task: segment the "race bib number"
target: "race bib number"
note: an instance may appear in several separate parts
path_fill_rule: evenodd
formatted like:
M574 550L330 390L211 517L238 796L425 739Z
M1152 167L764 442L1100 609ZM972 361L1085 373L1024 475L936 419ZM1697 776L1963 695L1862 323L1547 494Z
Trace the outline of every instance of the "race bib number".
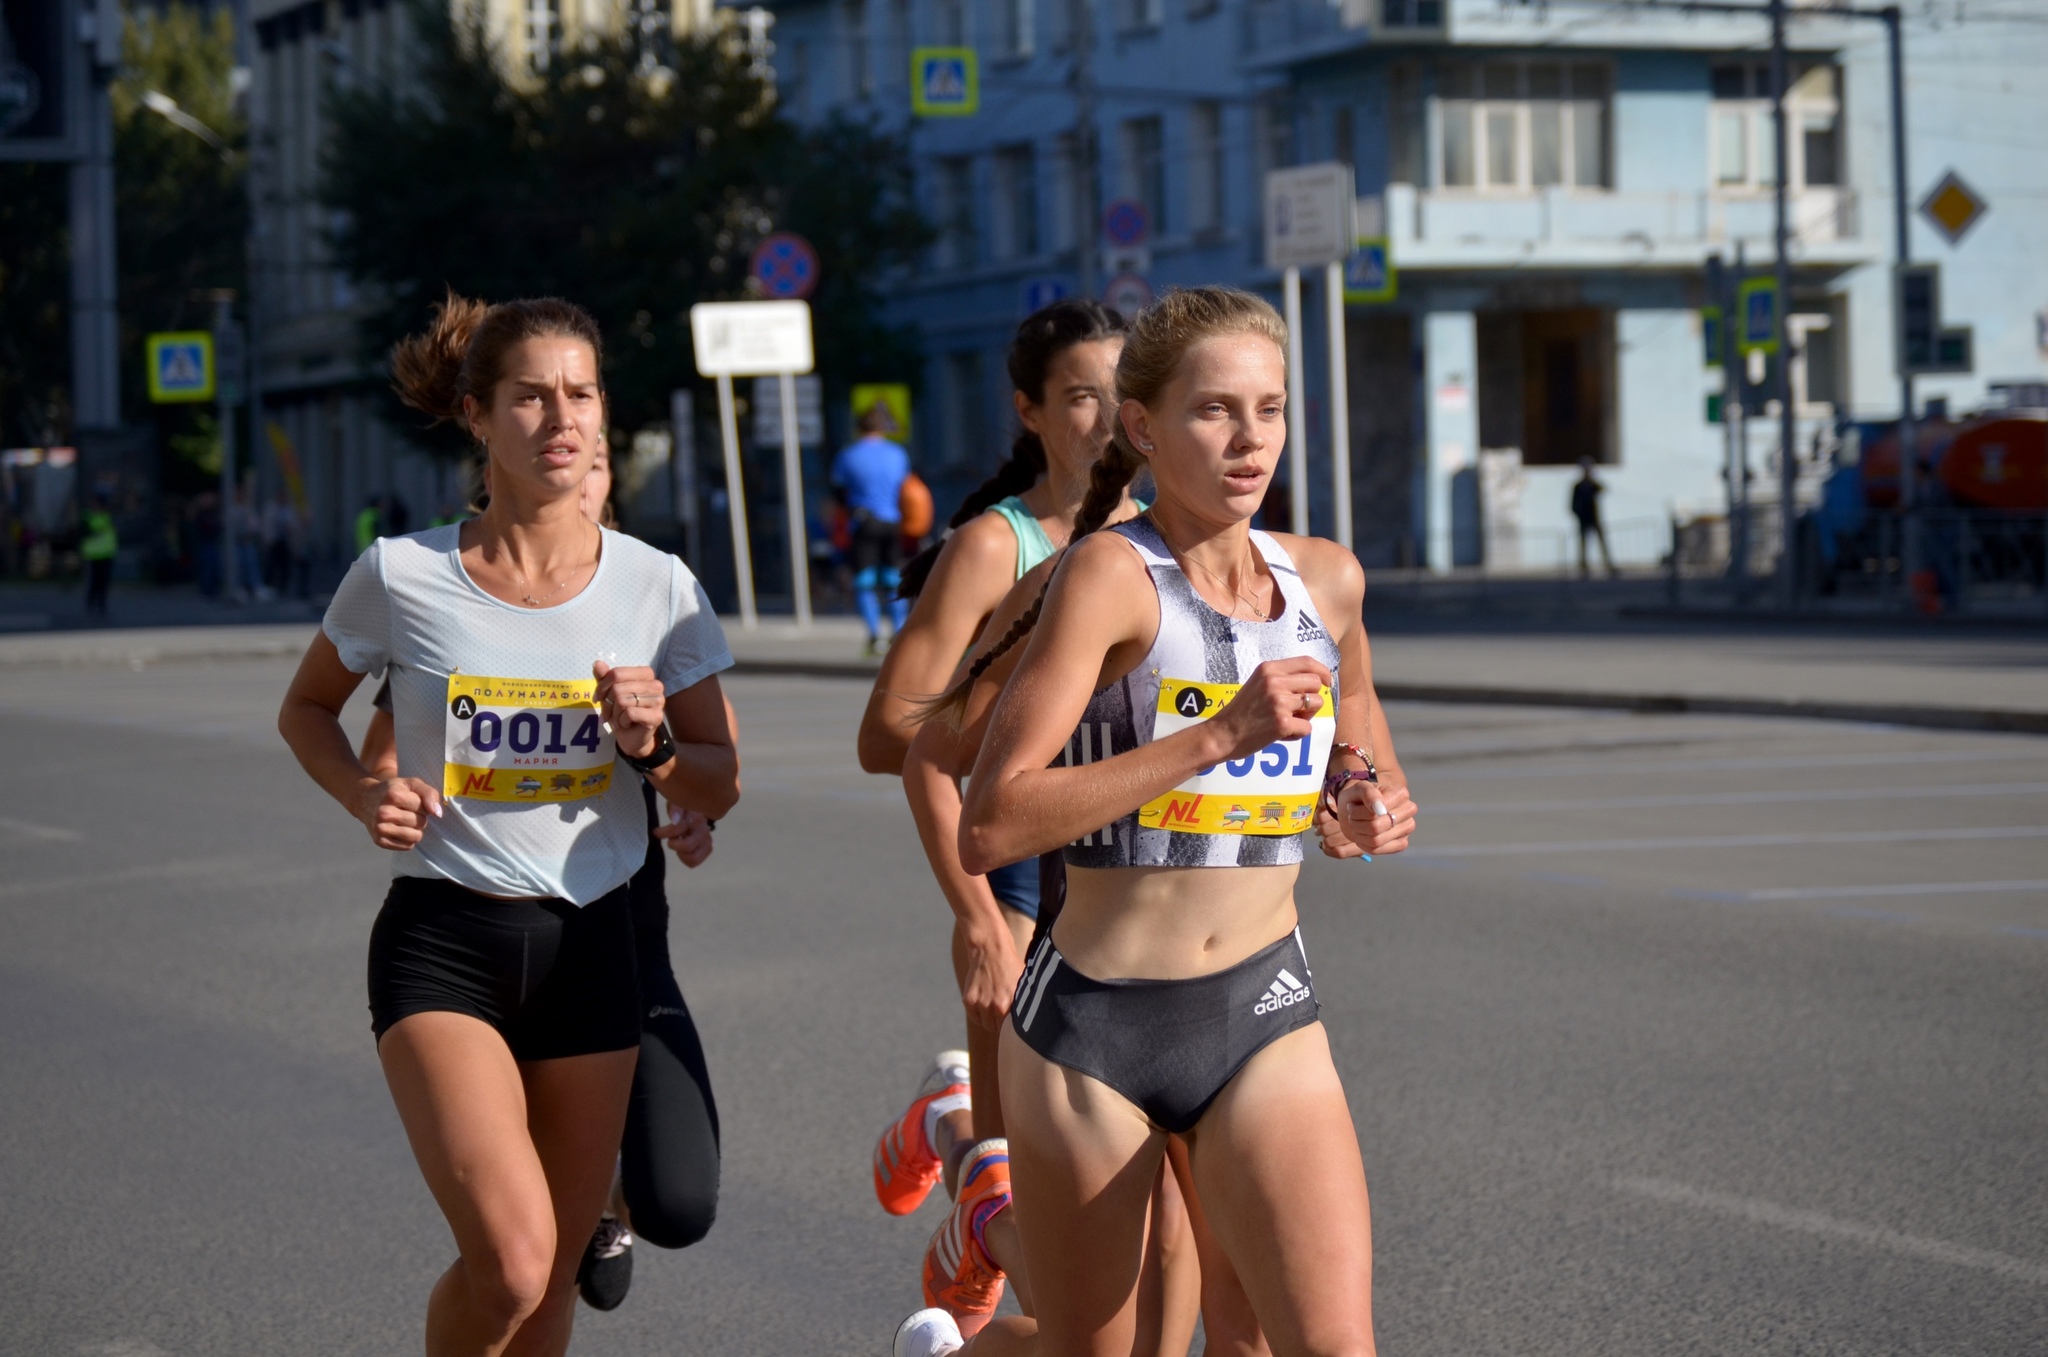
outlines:
M1293 835L1311 826L1335 734L1335 704L1330 688L1324 687L1308 734L1292 741L1274 743L1247 756L1201 769L1183 784L1139 808L1141 826L1213 834ZM1159 739L1207 721L1238 693L1241 685L1162 678L1153 736Z
M595 697L596 680L554 681L453 674L448 679L443 795L498 802L563 802L599 796L607 790L614 773L615 743L601 716Z

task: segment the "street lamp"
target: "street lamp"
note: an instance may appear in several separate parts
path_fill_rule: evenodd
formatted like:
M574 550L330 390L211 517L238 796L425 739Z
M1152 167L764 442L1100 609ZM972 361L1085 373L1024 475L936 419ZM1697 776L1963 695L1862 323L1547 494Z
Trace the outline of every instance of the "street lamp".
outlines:
M157 90L147 90L140 96L144 106L186 131L202 139L219 152L224 161L232 162L233 152L224 139L205 123L185 111L175 99Z

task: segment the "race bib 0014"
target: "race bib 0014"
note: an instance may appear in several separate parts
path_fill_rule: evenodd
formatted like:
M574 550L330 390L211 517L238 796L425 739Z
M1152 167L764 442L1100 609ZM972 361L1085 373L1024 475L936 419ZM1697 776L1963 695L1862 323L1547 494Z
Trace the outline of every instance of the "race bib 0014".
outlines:
M457 673L448 677L443 795L501 802L559 802L590 798L606 792L614 773L615 745L595 702L595 679L563 681L475 676Z
M1330 688L1324 687L1308 734L1289 742L1276 742L1247 756L1205 768L1173 790L1140 807L1140 826L1212 834L1292 835L1310 827L1335 735L1335 704ZM1162 678L1152 738L1159 739L1206 721L1237 694L1241 686Z

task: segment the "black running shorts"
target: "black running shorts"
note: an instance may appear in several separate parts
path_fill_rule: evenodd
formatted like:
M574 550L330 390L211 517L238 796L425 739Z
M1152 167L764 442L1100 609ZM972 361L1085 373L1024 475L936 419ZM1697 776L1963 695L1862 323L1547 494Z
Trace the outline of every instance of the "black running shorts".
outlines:
M1075 971L1045 934L1033 945L1011 1009L1012 1024L1023 1041L1045 1059L1100 1080L1139 1108L1156 1125L1175 1135L1193 1128L1224 1088L1256 1053L1282 1036L1318 1021L1319 1008L1297 930L1227 970L1183 980L1096 980Z
M857 513L854 517L850 550L850 564L856 573L872 569L887 571L896 570L900 564L901 523L884 520L867 513Z
M465 1013L495 1027L518 1060L542 1060L634 1048L640 1044L641 1018L629 892L625 885L581 908L559 899L509 901L492 899L442 879L397 877L373 928L368 957L368 985L374 1035L379 1039L399 1020L424 1011Z

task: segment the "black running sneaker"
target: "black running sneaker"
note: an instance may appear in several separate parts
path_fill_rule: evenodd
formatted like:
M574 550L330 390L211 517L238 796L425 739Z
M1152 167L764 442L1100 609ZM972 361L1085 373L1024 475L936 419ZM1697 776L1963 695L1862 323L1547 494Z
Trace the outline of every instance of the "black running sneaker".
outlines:
M612 1311L624 1301L630 1287L633 1269L632 1236L618 1219L608 1214L602 1217L584 1252L577 1274L577 1280L581 1297L586 1304L599 1311Z

